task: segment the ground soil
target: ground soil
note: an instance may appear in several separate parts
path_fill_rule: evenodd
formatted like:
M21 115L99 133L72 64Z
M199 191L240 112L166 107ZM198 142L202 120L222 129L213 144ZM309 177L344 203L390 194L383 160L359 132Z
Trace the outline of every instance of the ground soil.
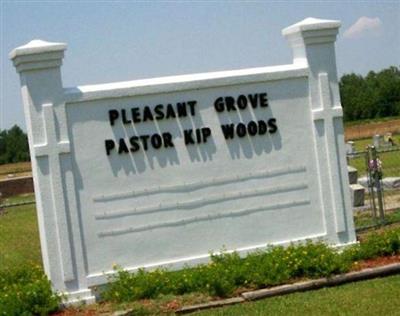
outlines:
M18 162L20 163L16 163L4 164L0 165L0 179L8 179L11 177L31 176L31 163L29 162Z
M395 134L400 133L400 118L395 120L387 121L383 122L379 122L366 124L362 124L353 126L345 127L345 137L346 141L349 140L353 140L365 138L369 138L377 134L382 135L386 133L390 133Z
M377 267L391 264L400 262L400 255L396 255L392 256L386 257L381 257L362 261L355 263L354 266L353 270L356 271L362 270L364 269Z

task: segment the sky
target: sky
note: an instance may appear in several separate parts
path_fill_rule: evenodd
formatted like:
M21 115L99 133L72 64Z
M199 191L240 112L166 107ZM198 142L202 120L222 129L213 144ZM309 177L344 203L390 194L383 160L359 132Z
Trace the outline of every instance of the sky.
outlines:
M25 129L19 78L8 56L11 50L34 39L40 39L53 42L65 42L68 46L62 68L63 84L65 88L80 85L122 81L164 76L288 64L292 63L291 50L280 32L283 28L309 17L339 20L343 23L336 44L337 64L339 75L353 72L364 75L371 70L377 71L390 66L400 66L400 1L323 1L251 1L197 1L193 2L173 1L166 2L102 1L14 1L0 0L0 46L1 50L0 87L0 130L9 128L16 124Z

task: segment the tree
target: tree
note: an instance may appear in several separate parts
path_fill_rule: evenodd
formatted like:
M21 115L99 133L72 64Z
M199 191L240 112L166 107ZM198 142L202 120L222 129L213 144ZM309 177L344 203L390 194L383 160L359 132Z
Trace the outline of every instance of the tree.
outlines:
M393 66L376 73L371 71L364 77L354 74L346 74L341 77L339 84L342 105L344 110L344 120L348 121L400 115L400 71L397 67Z
M14 125L11 129L7 130L0 131L0 164L8 163L12 163L30 160L28 142L27 135L23 132L21 128L16 125Z

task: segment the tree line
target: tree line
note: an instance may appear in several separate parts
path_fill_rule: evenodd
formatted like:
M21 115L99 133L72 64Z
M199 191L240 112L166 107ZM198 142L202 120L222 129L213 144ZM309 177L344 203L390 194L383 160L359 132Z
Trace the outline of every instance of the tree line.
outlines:
M25 161L29 161L30 159L28 141L27 135L23 131L21 128L15 125L8 130L0 131L0 164L20 162Z
M371 71L365 76L354 74L346 74L342 76L339 83L340 93L344 114L344 121L351 121L378 118L396 116L400 116L400 68L393 66L378 72Z
M351 121L378 118L394 116L400 116L400 70L397 66L392 66L379 72L370 71L366 76L363 76L352 73L343 75L340 80L339 84L341 100L344 112L344 121ZM19 126L15 125L11 129L0 131L0 164L28 161L30 160L27 136Z

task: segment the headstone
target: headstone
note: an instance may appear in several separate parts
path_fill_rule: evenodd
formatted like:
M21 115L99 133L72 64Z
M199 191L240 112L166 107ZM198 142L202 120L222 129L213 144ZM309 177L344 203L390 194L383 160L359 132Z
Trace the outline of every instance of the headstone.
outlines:
M395 145L394 142L392 133L388 132L387 134L386 132L383 138L383 140L385 147L390 147Z
M379 149L381 147L382 141L382 136L378 134L377 134L373 136L373 146L377 149Z
M351 166L347 166L348 173L349 179L349 183L352 184L357 184L358 174L358 173L357 169Z
M400 189L400 177L383 177L382 180L383 189L388 190L396 190ZM369 182L367 177L360 177L357 182L365 188L368 188L368 184Z
M369 186L369 181L367 176L363 176L365 177L358 178L357 183L364 187L364 188L368 188Z
M32 162L44 267L55 289L66 294L67 302L94 301L91 287L107 282L107 278L116 272L111 267L116 264L131 272L141 267L149 269L164 266L175 269L208 261L210 251L218 251L224 246L243 255L271 244L285 245L291 242L322 238L331 244L346 245L355 242L351 203L345 155L345 149L334 45L340 22L309 18L282 30L293 50L293 63L288 65L180 76L69 88L63 88L60 68L66 45L61 43L50 43L37 40L15 49L10 55L21 78L23 96Z
M362 186L358 184L350 184L350 191L351 199L353 207L357 207L364 206L365 194L365 188Z
M386 177L382 179L383 187L386 189L392 190L397 189L397 190L400 189L400 177Z
M346 144L346 154L349 155L354 154L355 151L354 146L354 141L348 141Z

